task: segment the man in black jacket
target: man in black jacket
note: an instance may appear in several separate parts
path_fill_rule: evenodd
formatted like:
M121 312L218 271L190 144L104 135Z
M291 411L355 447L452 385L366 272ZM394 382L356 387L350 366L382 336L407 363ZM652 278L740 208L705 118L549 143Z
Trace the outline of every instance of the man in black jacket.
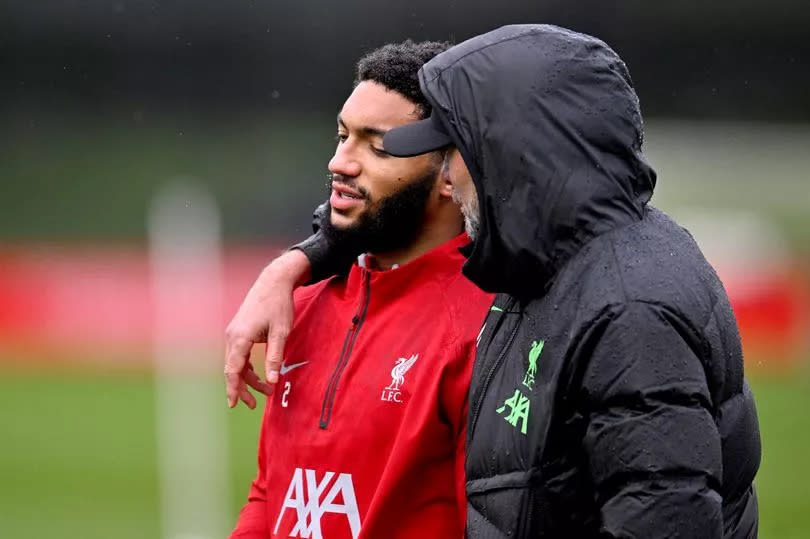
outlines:
M403 157L451 146L445 163L474 240L463 273L485 290L499 293L482 328L470 391L467 450L467 537L756 537L757 504L752 482L759 465L760 443L754 400L744 380L742 353L734 316L721 283L689 234L649 203L657 176L641 155L642 123L638 101L624 63L606 44L594 38L549 25L508 26L468 40L435 57L420 70L420 85L434 112L428 119L391 130L383 140L386 152ZM313 263L313 275L335 270L337 257L318 234L300 246ZM232 322L228 335L234 343L245 311ZM228 361L240 354L232 349Z

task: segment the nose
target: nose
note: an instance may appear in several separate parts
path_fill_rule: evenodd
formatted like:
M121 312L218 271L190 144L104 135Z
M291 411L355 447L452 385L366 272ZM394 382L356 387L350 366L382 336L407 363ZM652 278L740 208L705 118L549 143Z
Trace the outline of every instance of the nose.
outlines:
M337 146L335 153L328 165L328 170L334 174L340 174L349 177L356 177L360 175L361 170L361 166L354 154L353 144L347 140Z

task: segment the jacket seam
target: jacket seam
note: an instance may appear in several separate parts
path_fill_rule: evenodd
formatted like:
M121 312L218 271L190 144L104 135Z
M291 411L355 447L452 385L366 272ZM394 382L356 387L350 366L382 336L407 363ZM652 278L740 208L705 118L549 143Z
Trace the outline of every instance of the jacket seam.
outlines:
M704 336L703 331L708 324L708 320L702 326L700 331L691 321L678 310L665 303L648 300L631 300L631 303L654 305L662 308L673 315L677 317L679 321L689 328L693 335L697 337L700 344L700 354L695 354L702 367L706 380L710 398L712 397L710 389L708 386L710 376L703 358L709 356L710 347ZM719 410L719 403L712 402L715 409L714 417L716 418L716 409ZM716 300L713 304L716 305Z
M704 340L699 334L695 326L685 317L680 312L664 302L639 299L625 299L624 301L607 303L600 309L596 315L590 318L576 334L579 336L584 332L589 330L601 320L605 318L614 318L622 312L633 305L648 305L662 308L673 315L677 317L679 321L685 324L699 339L702 349L705 345Z
M433 279L432 283L440 292L445 312L449 315L452 322L451 328L453 333L447 344L456 348L460 348L460 333L457 321L459 318L457 315L457 310L453 302L449 301L446 291L449 286L442 286L438 279ZM456 277L447 280L447 285L454 284L457 282L458 277Z
M600 310L598 314L590 319L577 334L579 336L587 332L598 323L598 321L604 318L614 318L633 305L646 305L658 307L673 315L691 331L698 339L701 348L700 353L695 353L695 357L701 365L709 396L711 407L712 416L715 420L720 409L720 405L726 401L715 402L709 385L710 377L707 367L703 359L705 357L707 344L701 334L691 322L677 310L665 303L656 301L637 299L626 299L622 302L615 302L607 304ZM695 350L689 347L694 354ZM684 342L688 347L688 342Z
M621 286L622 293L625 304L628 302L627 288L626 285L624 275L618 260L618 257L615 250L615 244L611 237L609 242L610 246L610 249L614 264Z
M706 366L701 358L709 356L710 348L704 337L702 332L683 315L679 309L675 309L665 303L656 301L637 299L629 299L628 296L624 273L619 263L615 248L615 243L611 237L610 242L610 249L617 275L621 286L624 303L628 305L634 303L653 305L663 308L674 315L691 330L700 342L701 354L697 356L704 368L704 374L706 374ZM714 313L718 300L715 296L706 319L701 325L701 329L705 330Z
M634 304L649 305L659 307L665 310L675 316L691 330L700 342L703 354L706 352L705 348L706 344L700 333L693 323L691 323L688 318L683 315L680 310L674 308L666 302L640 299L631 299L626 301L621 305L630 306Z
M485 45L475 49L459 57L436 73L436 75L428 80L433 81L440 77L444 72L469 56L492 47L525 37L525 36L540 33L535 29L530 30L513 36L511 36L504 38L496 42Z

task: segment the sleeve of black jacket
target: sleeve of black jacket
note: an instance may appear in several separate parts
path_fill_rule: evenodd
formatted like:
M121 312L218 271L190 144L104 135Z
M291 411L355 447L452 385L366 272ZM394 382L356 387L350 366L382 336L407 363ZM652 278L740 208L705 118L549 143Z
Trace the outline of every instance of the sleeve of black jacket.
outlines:
M329 203L325 202L317 207L314 212L312 221L313 233L309 238L291 247L291 249L299 249L306 255L311 265L311 276L308 285L335 275L347 273L352 264L360 253L346 250L333 245L321 229L321 222L327 218L330 210Z
M722 499L718 492L722 474L721 439L712 414L712 404L700 355L702 347L699 333L666 307L636 301L614 309L591 327L586 337L588 353L582 387L588 420L584 444L602 520L603 537L664 538L673 537L722 538Z

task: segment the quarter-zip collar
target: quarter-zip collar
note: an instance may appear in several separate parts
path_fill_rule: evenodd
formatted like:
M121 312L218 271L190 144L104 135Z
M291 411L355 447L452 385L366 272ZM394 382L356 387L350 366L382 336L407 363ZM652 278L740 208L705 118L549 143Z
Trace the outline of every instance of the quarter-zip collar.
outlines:
M410 286L422 286L425 282L436 280L440 281L459 276L455 265L447 263L447 257L457 257L463 261L463 256L458 249L469 243L471 239L463 233L407 263L388 270L373 269L373 264L366 263L364 268L356 261L349 272L345 289L345 299L354 299L362 297L364 288L363 277L366 273L370 281L370 287L372 291L372 306L379 301L398 296Z

